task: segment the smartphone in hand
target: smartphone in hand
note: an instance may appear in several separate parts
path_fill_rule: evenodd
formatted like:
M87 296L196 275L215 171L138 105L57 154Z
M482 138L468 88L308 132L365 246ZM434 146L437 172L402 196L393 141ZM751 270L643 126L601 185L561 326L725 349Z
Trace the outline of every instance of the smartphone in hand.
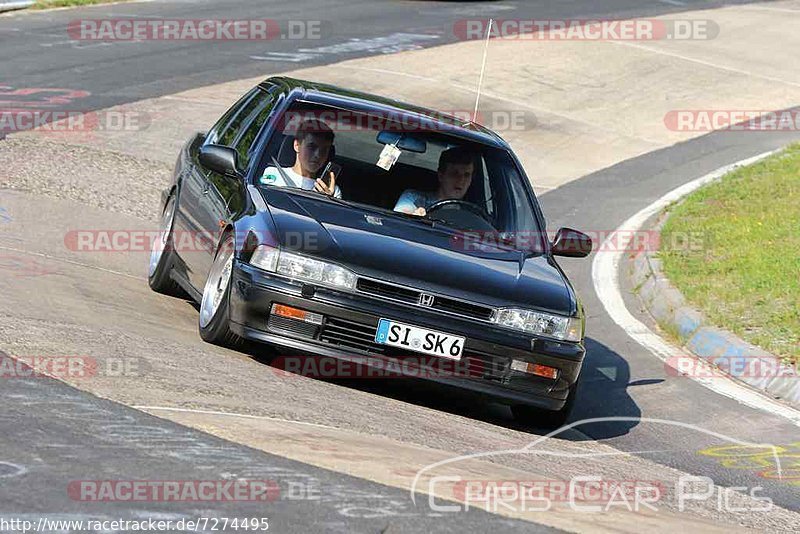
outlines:
M322 172L320 178L325 182L326 186L330 188L331 184L331 171L334 176L334 180L338 180L340 174L342 169L341 165L338 164L332 161L329 161Z

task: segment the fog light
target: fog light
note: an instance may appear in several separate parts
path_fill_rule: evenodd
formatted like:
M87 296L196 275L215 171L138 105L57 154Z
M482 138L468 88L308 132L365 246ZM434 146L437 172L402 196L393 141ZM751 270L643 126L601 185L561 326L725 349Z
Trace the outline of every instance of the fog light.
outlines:
M558 369L539 364L536 364L518 360L512 360L511 369L517 371L550 379L556 379L558 376Z
M323 321L323 315L280 304L273 304L271 311L272 314L313 324L321 325Z

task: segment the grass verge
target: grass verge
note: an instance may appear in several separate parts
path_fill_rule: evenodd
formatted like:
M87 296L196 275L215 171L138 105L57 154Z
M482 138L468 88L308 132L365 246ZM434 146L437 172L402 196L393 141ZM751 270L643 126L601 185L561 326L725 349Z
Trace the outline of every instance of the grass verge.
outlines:
M661 257L665 274L695 308L701 310L710 322L792 363L800 361L800 143L757 164L736 170L716 182L697 191L672 208L663 230Z

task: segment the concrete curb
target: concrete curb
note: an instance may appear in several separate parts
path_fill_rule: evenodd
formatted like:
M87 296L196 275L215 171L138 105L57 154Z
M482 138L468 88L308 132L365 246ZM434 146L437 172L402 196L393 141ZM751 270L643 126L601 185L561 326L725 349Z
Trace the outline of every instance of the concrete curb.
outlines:
M8 11L23 9L30 7L35 3L34 0L17 0L19 1L0 2L0 13Z
M709 372L700 371L703 376L718 376L722 374L747 384L775 398L781 399L796 407L800 407L800 374L797 369L782 363L779 358L739 338L731 333L708 324L701 313L687 305L684 297L665 277L661 268L661 261L657 256L657 251L645 247L633 256L630 266L633 286L645 308L660 326L679 338L683 347L712 366ZM659 234L667 218L665 211L651 230ZM679 373L685 373L681 356L672 363ZM691 366L692 371L698 368Z

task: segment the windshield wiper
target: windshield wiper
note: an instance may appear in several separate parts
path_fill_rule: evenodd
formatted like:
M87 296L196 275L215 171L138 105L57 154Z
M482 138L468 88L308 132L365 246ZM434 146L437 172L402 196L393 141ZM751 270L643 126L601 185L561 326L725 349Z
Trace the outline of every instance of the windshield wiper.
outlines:
M398 211L391 210L380 210L395 216L401 217L406 220L411 220L415 221L420 222L429 226L434 226L435 223L442 223L446 222L439 219L431 218L426 217Z
M332 195L328 195L312 189L313 190L302 190L308 192L315 193L326 199L334 202L343 206L352 207L351 203L340 198L338 198Z
M464 231L465 229L458 228L453 226L447 221L439 218L435 218L427 216L423 217L429 221L441 224L449 228L457 230L461 230Z

